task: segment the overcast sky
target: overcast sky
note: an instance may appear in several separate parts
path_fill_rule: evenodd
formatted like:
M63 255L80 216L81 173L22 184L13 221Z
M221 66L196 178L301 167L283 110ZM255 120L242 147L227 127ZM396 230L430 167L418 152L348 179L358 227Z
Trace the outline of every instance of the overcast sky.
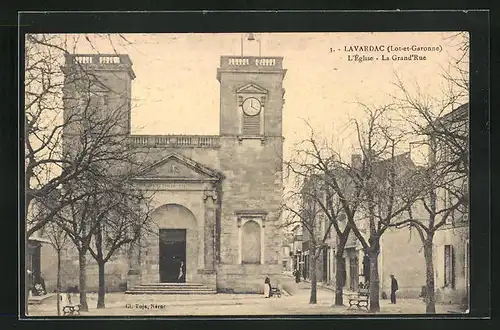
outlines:
M449 65L451 58L458 55L457 43L449 38L453 33L432 32L422 33L393 33L289 33L255 34L261 41L261 56L284 56L283 66L288 70L284 81L285 95L283 134L286 140L285 150L306 136L303 119L307 119L319 134L341 141L345 151L350 150L353 143L351 131L345 128L349 118L358 118L362 114L356 101L376 105L390 103L395 90L393 84L396 72L409 86L415 82L426 92L432 93L439 90L442 70ZM216 78L216 71L222 55L241 55L241 34L130 34L125 36L132 43L126 47L118 42L113 45L118 52L128 54L133 62L133 68L137 76L132 85L133 107L132 120L133 134L219 134L219 83ZM346 53L343 48L350 45L442 46L442 52L419 52L428 58L424 61L348 62ZM244 43L244 55L258 55L258 42ZM96 49L103 53L115 52L108 42L96 42ZM96 52L85 42L80 42L76 52L89 53ZM380 53L359 52L359 54L374 55L380 57ZM416 52L401 52L401 56Z

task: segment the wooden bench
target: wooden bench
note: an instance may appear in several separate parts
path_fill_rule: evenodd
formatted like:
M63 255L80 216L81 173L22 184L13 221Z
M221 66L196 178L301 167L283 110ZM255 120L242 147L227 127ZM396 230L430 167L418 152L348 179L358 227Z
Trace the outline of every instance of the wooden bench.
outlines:
M65 305L67 306L63 306L63 315L80 315L80 305Z
M271 287L271 291L270 293L271 297L274 297L281 298L281 290L277 287Z
M80 305L78 304L73 304L71 300L71 296L69 293L65 295L61 295L61 298L63 315L80 315Z
M360 309L361 308L366 308L368 311L369 299L369 289L365 288L360 288L357 293L349 295L349 305L348 309L349 309L354 306L356 306Z

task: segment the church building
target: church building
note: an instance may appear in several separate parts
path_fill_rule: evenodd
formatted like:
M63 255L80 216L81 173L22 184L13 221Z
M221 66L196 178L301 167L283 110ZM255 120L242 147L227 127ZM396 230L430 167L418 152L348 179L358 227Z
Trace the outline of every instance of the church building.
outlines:
M135 77L132 62L128 55L93 55L78 54L66 56L65 73L82 68L100 77L125 101L131 142L145 154L151 167L135 180L141 188L154 193L153 232L144 237L140 249L106 265L106 285L108 289L126 283L129 290L178 281L179 265L183 262L185 274L182 280L187 285L200 285L214 292L261 292L265 276L275 277L280 275L281 234L278 228L283 187L282 176L282 160L283 152L282 119L284 100L283 82L286 73L282 57L240 56L221 56L219 67L214 62L214 77L220 82L220 131L218 135L157 135L130 135L130 99L132 81ZM89 291L97 286L97 267L87 267L87 281ZM79 268L74 262L72 268Z

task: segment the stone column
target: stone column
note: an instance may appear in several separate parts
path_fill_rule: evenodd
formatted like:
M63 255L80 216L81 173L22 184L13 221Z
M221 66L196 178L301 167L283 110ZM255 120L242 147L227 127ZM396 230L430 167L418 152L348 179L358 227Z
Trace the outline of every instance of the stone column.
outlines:
M215 270L215 241L214 230L216 223L216 218L215 206L216 196L215 192L211 191L206 191L204 199L204 238L203 236L204 244L204 270Z

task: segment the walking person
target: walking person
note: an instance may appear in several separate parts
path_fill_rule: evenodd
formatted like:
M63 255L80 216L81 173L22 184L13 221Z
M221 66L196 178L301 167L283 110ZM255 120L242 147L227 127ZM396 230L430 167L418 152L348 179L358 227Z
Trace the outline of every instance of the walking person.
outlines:
M295 269L293 275L294 273L295 278L295 282L298 283L300 282L300 273L298 269Z
M392 274L390 275L391 279L391 304L396 304L396 292L398 289L398 283L394 275Z
M184 272L183 267L184 267L184 263L185 262L181 261L179 272L178 279L178 283L182 283L183 281Z

